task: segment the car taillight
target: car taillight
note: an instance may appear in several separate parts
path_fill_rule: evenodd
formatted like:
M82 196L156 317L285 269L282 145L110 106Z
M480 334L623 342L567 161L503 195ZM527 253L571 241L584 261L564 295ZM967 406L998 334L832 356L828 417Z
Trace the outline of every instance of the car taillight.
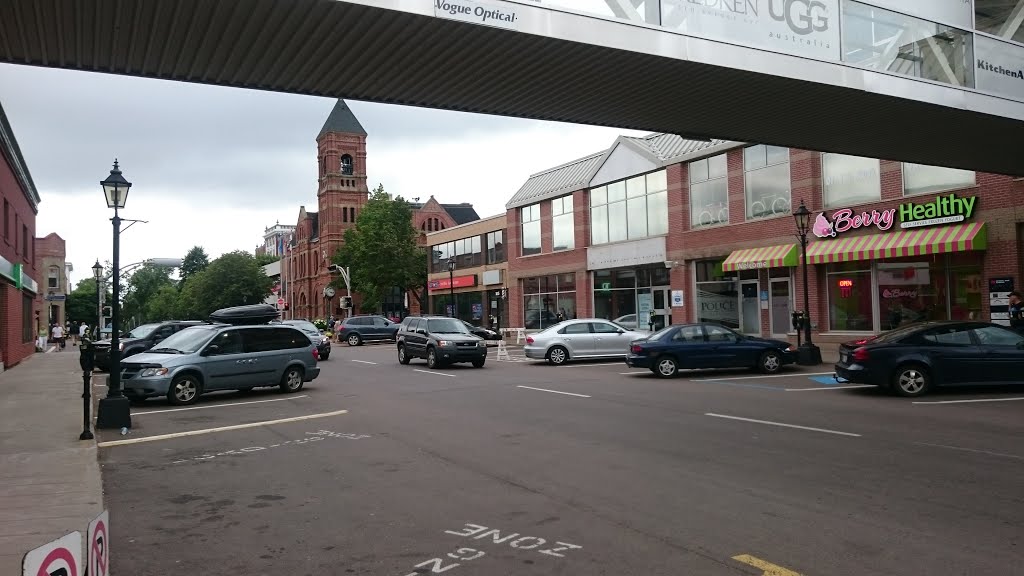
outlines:
M527 337L526 339L526 343L528 344L532 344L534 343L534 339L531 337Z
M634 345L631 345L630 349L633 354L638 354L642 353L643 349L640 345L636 344L632 344Z
M861 347L854 350L852 355L852 359L856 362L866 362L869 358L869 351L866 347Z
M312 350L312 353L314 360L318 361L320 356L318 350L315 346Z

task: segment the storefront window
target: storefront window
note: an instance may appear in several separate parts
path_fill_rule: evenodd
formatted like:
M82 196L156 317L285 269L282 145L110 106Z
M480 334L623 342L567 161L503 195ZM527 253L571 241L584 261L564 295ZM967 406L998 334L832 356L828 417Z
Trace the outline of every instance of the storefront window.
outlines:
M727 159L726 153L692 162L688 166L690 185L690 205L691 227L697 227L729 222L728 198Z
M668 229L667 190L667 177L664 170L658 172L636 177L591 190L591 224L592 236L591 240L594 245L665 234Z
M540 203L524 207L520 209L522 235L522 255L525 256L541 253L541 233L540 210Z
M970 266L960 268L950 268L949 273L949 287L950 319L964 321L982 319L983 279L981 266Z
M878 70L941 82L958 86L974 86L971 34L962 30L847 0L842 3L842 61Z
M462 320L475 324L485 323L483 317L485 309L484 302L485 292L484 291L468 292L456 293L454 301L455 305L454 316ZM453 311L451 295L447 292L440 292L431 296L432 302L432 314L451 316Z
M698 322L716 322L733 329L739 329L739 315L737 283L735 280L726 280L722 268L722 260L716 261L700 261L695 263L696 275L696 313Z
M573 197L570 195L551 200L552 214L552 227L553 251L571 250L575 247L574 242L574 235L575 231L573 211Z
M977 30L992 34L1008 40L1024 43L1024 25L1019 17L1021 8L1018 2L1003 0L974 0L975 20L975 26Z
M886 331L916 322L949 319L946 273L943 259L938 262L877 263L879 315L881 331Z
M575 273L553 275L523 279L524 307L524 324L526 329L541 329L566 319L572 319L576 317Z
M880 161L876 159L838 154L822 153L823 187L823 200L826 208L838 208L881 200Z
M947 190L967 187L975 185L975 172L958 169L907 163L903 163L904 196L932 193Z
M829 329L833 331L873 331L873 304L872 273L868 262L854 262L852 263L829 266L826 276L829 306Z
M763 218L791 214L789 148L764 145L756 145L744 149L745 190L747 219Z
M490 264L505 262L506 260L505 246L503 240L504 230L500 230L491 232L486 235L487 243L487 263Z

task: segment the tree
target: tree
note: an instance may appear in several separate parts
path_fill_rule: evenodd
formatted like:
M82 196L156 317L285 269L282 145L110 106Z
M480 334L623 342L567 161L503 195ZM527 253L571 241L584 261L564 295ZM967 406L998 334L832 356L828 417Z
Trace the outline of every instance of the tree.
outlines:
M164 317L150 315L148 308L152 300L163 288L173 288L174 284L170 277L171 269L147 263L133 273L127 283L127 290L123 300L123 315L125 319L133 318L138 324L168 319Z
M280 260L282 257L263 253L255 254L255 259L260 266L264 266Z
M207 317L213 312L221 308L262 303L270 293L273 279L266 275L252 254L242 251L233 251L225 254L209 263L205 269L192 275L181 291L178 303L178 315L195 319Z
M90 326L96 325L97 317L97 301L96 282L94 278L85 278L77 283L75 288L65 301L65 312L68 320L77 323L84 321ZM110 302L110 293L108 289L105 296L105 301Z
M176 287L172 285L167 285L159 288L157 292L151 296L144 309L144 316L151 320L175 320L188 319L182 313L180 302L180 293Z
M412 225L410 205L400 196L393 198L385 192L382 185L378 185L361 211L354 227L345 232L345 244L332 258L333 263L349 267L351 272L352 288L363 297L363 308L376 309L387 295L397 287L404 291L426 284L427 258L426 252L417 245L418 233Z
M187 253L183 259L179 275L179 289L183 288L188 279L205 269L209 264L209 257L201 246L193 246Z

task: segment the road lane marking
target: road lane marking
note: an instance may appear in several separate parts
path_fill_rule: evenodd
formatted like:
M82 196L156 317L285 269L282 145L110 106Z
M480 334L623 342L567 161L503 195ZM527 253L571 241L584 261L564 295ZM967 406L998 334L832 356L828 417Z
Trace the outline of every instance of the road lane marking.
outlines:
M765 375L755 376L744 376L715 378L690 378L694 381L715 381L738 380L773 378L795 377L804 376L813 376L830 375L834 372L820 373L791 372L784 374Z
M984 454L994 456L1020 460L1024 460L1024 456L1015 455L968 448L946 445L917 442L914 442L914 444L925 446L942 448Z
M812 431L854 437L860 437L860 434L851 433L833 430L818 428L768 421L754 419L713 413L705 413L706 416L756 423Z
M274 402L292 400L308 397L308 395L301 395L282 398L232 403L193 407L179 408L163 410L155 410L143 412L133 412L130 416L136 416L150 414L158 414L182 411L205 409L244 405L260 403Z
M578 364L570 364L561 367L597 367L617 365L623 365L625 362L609 362L605 363L600 363Z
M637 370L635 371L618 373L621 375L634 375L650 373L650 371L648 370Z
M846 386L813 387L809 388L786 388L785 391L790 392L814 391L823 390L840 390L847 389L870 388L877 388L877 386L871 385L850 385Z
M553 390L520 385L516 386L521 388L547 392L566 395L586 398L590 398L590 396L574 393Z
M250 423L214 428L179 432L175 433L121 440L98 442L97 447L107 447L148 442L227 431L280 424L347 414L348 410L340 410L331 412L294 417L282 419Z
M948 404L971 403L996 402L1015 401L1020 401L1024 400L1024 397L1012 397L1010 398L977 399L956 400L936 401L915 401L911 404Z
M444 373L435 371L418 369L413 369L413 371L422 373L431 374L450 377L458 377L453 374Z
M756 568L762 570L762 576L801 576L800 573L793 571L752 556L747 554L743 554L732 557L732 559Z
M351 362L363 363L365 364L376 365L377 363L375 362L362 360L354 359L350 359Z
M276 448L286 444L299 445L322 440L326 438L343 438L351 440L357 440L365 438L370 438L370 435L349 433L340 433L331 431L322 430L315 432L305 432L308 437L282 444L274 444L267 447L257 446L251 446L234 450L229 450L217 453L205 453L199 456L176 460L171 462L171 464L178 464L196 461L206 461L225 456L235 456L248 454L265 450L269 448Z

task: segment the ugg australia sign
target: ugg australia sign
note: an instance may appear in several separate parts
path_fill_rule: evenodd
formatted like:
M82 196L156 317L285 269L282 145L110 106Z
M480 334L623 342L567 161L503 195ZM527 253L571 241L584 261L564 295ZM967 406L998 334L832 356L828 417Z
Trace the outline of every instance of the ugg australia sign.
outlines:
M518 30L519 16L514 5L502 3L488 3L471 0L434 0L434 12L436 17L515 30Z
M830 218L824 213L819 213L811 230L819 238L835 237L839 234L856 229L873 226L882 231L886 231L892 228L898 214L900 228L912 228L962 222L973 215L977 197L958 197L954 192L948 195L938 196L931 202L908 202L892 209L864 211L857 213L848 208L834 211Z

